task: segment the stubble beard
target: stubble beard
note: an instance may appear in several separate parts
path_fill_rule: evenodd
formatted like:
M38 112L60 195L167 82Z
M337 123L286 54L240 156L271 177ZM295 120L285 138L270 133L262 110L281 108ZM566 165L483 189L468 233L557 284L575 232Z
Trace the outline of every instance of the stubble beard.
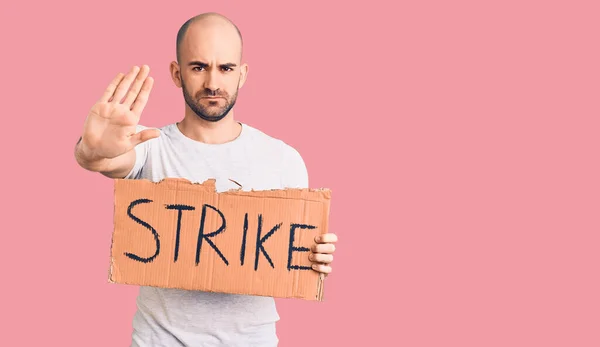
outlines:
M207 96L223 96L227 100L225 105L219 108L211 107L213 111L210 110L192 97L185 86L183 79L181 80L184 99L189 108L200 118L206 121L213 122L217 122L223 119L235 105L237 98L238 88L230 100L227 96L220 92L216 93L206 89L198 97ZM209 104L213 102L210 100Z

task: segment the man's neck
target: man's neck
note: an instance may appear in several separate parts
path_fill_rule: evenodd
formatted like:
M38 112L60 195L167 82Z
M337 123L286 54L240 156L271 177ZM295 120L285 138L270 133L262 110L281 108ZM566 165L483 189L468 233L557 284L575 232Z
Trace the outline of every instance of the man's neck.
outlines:
M177 123L179 130L187 137L193 140L209 144L221 144L233 141L241 134L241 124L234 120L232 110L229 114L218 122L210 122L202 119L192 112L191 114L187 113L182 121Z

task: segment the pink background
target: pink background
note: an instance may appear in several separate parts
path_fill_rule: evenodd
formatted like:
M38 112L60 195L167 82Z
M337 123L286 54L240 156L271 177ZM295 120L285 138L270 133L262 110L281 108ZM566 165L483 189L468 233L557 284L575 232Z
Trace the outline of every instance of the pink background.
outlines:
M204 11L219 11L234 20L243 32L250 72L235 109L237 118L295 146L308 164L311 187L328 187L334 190L330 229L340 237L324 303L279 300L281 346L469 346L600 346L599 217L599 9L595 1L416 1L410 2L294 1L225 1L219 5L198 1L94 1L21 1L3 5L0 11L2 43L2 198L2 330L0 346L128 346L138 287L107 284L108 259L112 222L112 181L78 168L72 154L86 114L115 74L137 64L149 64L156 83L141 123L160 127L183 117L183 98L170 79L168 66L174 55L176 29L189 17Z

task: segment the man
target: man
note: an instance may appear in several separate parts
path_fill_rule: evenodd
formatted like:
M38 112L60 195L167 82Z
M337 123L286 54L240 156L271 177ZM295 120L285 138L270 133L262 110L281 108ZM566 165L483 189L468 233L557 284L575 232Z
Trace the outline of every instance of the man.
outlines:
M106 89L102 97L92 108L85 121L82 136L76 146L75 158L82 167L111 178L146 179L157 181L167 177L183 177L196 183L215 177L218 191L234 188L232 180L240 184L245 190L278 189L290 187L308 188L307 171L302 157L294 148L246 124L234 120L234 107L238 91L247 79L248 65L242 63L242 37L237 28L230 20L216 13L206 13L190 19L181 28L177 36L177 60L170 64L171 76L176 86L182 88L185 104L185 114L182 121L156 129L137 125L153 85L148 66L134 67L126 74L118 74ZM256 296L190 291L142 286L137 301L138 308L133 321L132 346L275 346L279 343L274 326L279 319L273 298ZM330 273L336 235L328 233L315 240L310 257L314 270L326 275Z

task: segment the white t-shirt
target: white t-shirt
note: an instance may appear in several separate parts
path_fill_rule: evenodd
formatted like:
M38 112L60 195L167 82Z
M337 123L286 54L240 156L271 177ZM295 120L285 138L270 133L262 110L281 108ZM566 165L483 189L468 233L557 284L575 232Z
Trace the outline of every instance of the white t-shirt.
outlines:
M240 188L231 179L240 184L243 190L258 190L308 187L308 177L305 164L298 151L284 142L243 123L241 134L233 141L223 144L206 144L187 138L174 123L160 128L161 136L136 146L136 163L125 179L137 179L144 178L156 182L169 177L185 178L195 183L200 183L210 178L216 179L217 191ZM272 347L278 344L275 326L279 318L273 298L267 297L206 292L141 286L137 301L137 311L133 320L132 347L221 346L235 347L240 346ZM138 126L138 131L147 127Z

